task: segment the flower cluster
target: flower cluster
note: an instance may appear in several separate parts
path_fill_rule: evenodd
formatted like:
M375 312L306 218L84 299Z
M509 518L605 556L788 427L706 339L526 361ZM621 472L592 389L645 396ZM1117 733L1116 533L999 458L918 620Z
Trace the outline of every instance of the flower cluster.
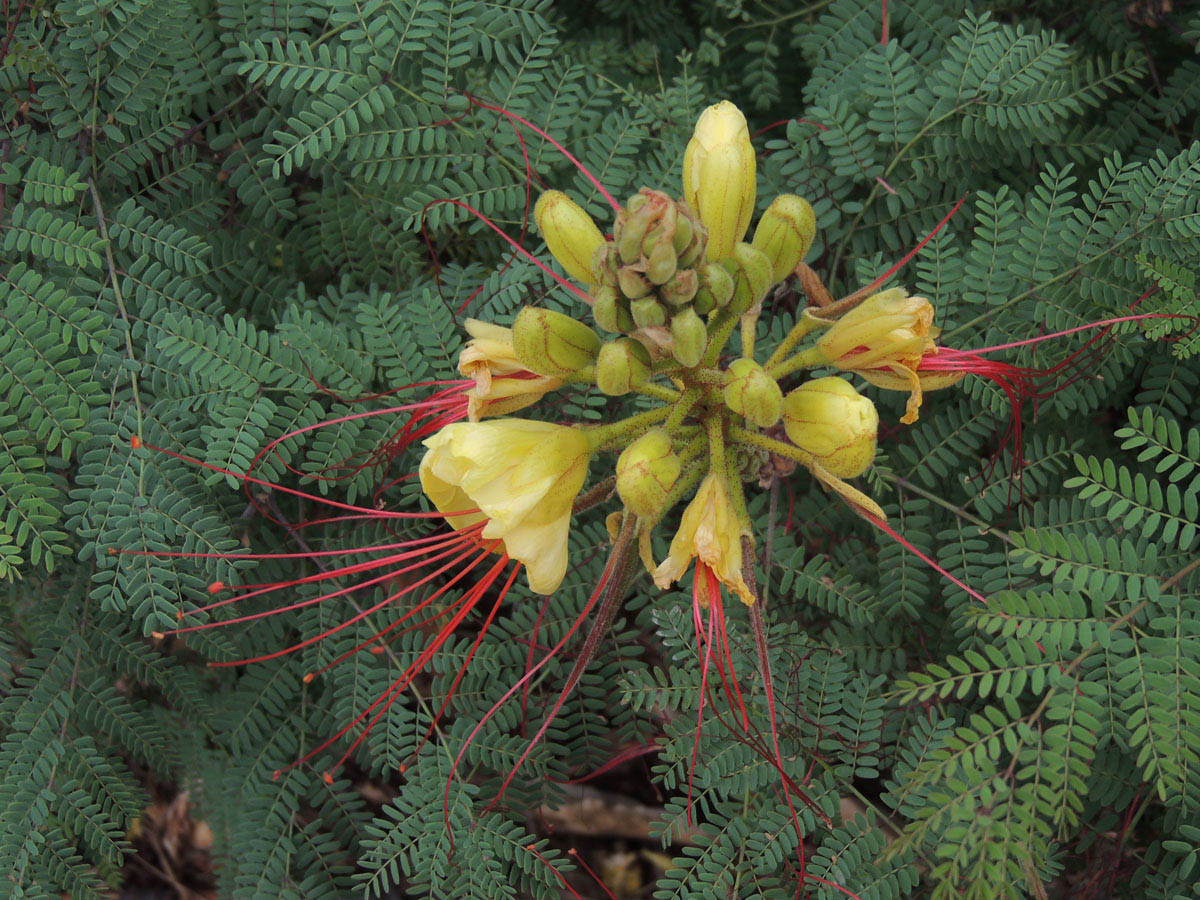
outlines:
M297 495L338 513L309 524L425 518L435 526L425 537L345 550L273 555L312 559L319 571L287 582L232 588L215 582L209 592L230 595L179 614L183 618L300 585L330 585L322 594L266 612L182 626L172 634L231 624L383 587L385 597L333 628L251 662L295 652L380 610L408 606L388 625L349 652L381 649L404 632L420 627L433 635L412 664L358 718L295 764L311 758L354 728L359 730L346 758L474 610L487 613L454 683L455 687L512 585L522 572L532 592L550 595L565 579L572 516L617 494L621 506L608 517L615 548L599 582L566 635L510 688L483 721L531 680L582 626L599 602L598 620L536 742L572 689L638 562L661 590L691 576L693 620L705 678L715 663L734 720L755 740L727 644L723 595L734 596L750 609L775 740L772 687L753 577L756 540L744 491L766 465L773 473L801 467L857 513L897 539L879 505L851 483L873 464L880 421L875 405L843 375L910 396L901 423L916 423L925 392L953 385L968 375L990 379L1012 400L1018 441L1021 402L1042 399L1070 361L1043 373L992 360L985 354L1005 347L966 351L940 346L931 301L875 284L841 301L814 303L766 359L756 358L756 323L772 287L801 272L806 288L815 274L801 263L817 233L813 209L799 196L781 195L768 204L747 242L756 199L755 156L744 116L727 100L704 111L684 155L681 199L645 187L615 211L611 238L563 192L547 191L536 204L535 221L552 255L575 283L559 281L591 306L580 318L534 306L521 309L510 326L467 319L468 342L457 363L463 379L442 383L425 399L303 427L268 444L244 474L152 447L258 486ZM251 472L281 442L311 429L369 416L398 414L406 418L376 464L415 444L425 448L417 475L433 511L411 512L344 503L262 481ZM600 425L562 424L512 416L567 386L590 386L609 396L640 395L642 412ZM787 776L776 743L762 748L788 786L784 796L807 799ZM594 459L606 457L613 473L582 497ZM665 558L655 558L655 532L664 532ZM739 353L728 348L740 325ZM334 566L337 556L362 558Z

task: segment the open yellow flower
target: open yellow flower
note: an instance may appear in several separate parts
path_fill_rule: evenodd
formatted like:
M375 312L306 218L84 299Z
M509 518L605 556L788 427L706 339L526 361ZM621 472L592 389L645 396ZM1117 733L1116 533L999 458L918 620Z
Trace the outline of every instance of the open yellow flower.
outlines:
M501 419L482 422L450 424L423 442L427 449L418 472L423 490L440 512L479 511L446 518L456 530L487 521L480 535L484 541L501 540L505 554L525 565L530 588L536 593L551 594L563 580L567 565L567 545L573 502L583 486L593 446L586 433L577 428L521 419Z
M537 375L527 370L515 355L512 329L469 318L464 325L471 338L459 355L458 369L461 374L475 380L476 384L467 394L469 419L476 423L481 417L506 415L535 403L547 393L560 387L564 383L562 378Z
M712 570L720 582L735 593L747 605L754 604L755 598L742 578L742 530L733 509L728 486L723 478L711 473L701 482L696 494L682 514L680 526L670 545L668 556L652 573L657 586L664 589L681 579L695 558Z
M932 377L920 374L917 370L926 354L936 353L933 307L925 297L910 297L900 287L873 294L837 321L817 340L816 347L826 361L844 370L857 373L872 383L887 389L911 391L903 421L906 425L916 421L924 390L944 387L958 380L942 374Z

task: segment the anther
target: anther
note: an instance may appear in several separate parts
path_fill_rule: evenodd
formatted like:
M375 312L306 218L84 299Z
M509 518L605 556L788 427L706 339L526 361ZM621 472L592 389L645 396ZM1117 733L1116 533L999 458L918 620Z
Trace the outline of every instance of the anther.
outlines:
M141 440L138 436L134 435L131 439L131 448L137 450L135 449L139 449L143 446Z
M226 589L227 585L223 582L218 580L211 583L208 587L208 593L214 594Z
M309 672L304 674L302 679L303 683L308 684L312 682L315 677L315 673Z

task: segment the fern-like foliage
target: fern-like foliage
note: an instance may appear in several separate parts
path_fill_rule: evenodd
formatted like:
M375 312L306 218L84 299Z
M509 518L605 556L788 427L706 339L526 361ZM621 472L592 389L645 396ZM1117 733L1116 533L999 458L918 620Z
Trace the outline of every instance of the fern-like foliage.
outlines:
M232 898L373 896L551 898L593 890L565 834L547 834L538 811L564 802L564 781L597 777L639 782L660 809L644 849L659 898L794 897L803 856L810 896L1044 898L1068 883L1093 897L1114 883L1132 900L1195 898L1200 837L1200 415L1197 411L1200 224L1199 17L1177 4L1170 20L1138 20L1129 4L945 0L679 4L668 0L330 0L320 3L63 0L8 4L0 34L0 691L0 894L16 897L105 897L120 883L155 782L185 788L214 835L216 894ZM316 564L278 556L420 537L423 525L303 527L313 510L293 496L244 490L244 472L350 503L386 501L416 509L415 451L389 452L400 417L353 418L404 385L456 378L464 314L506 323L523 304L580 309L479 220L482 215L545 260L528 203L542 187L566 189L609 230L609 204L548 140L491 107L525 118L572 151L619 200L645 185L676 192L683 152L699 111L724 96L748 112L759 153L759 198L794 192L812 201L820 229L807 261L841 295L879 276L966 195L962 209L891 282L934 299L944 346L1008 345L1135 311L1160 317L1004 351L1015 365L1065 371L1023 415L1021 454L1011 442L1008 398L981 378L927 396L917 425L894 428L903 401L874 393L884 426L877 463L864 482L914 548L988 600L986 605L794 475L751 499L774 692L768 701L746 613L728 606L732 660L756 742L736 739L711 672L705 699L688 597L638 581L590 667L499 803L488 806L556 698L574 660L560 656L463 745L540 649L562 641L586 605L610 545L601 515L584 516L571 531L572 574L549 600L516 586L486 634L473 618L356 746L331 782L318 775L366 731L359 717L426 649L421 629L399 635L380 654L353 651L393 619L387 606L300 650L254 666L205 668L282 650L388 598L386 587L177 638L154 637L211 600L210 585L302 580ZM614 418L623 401L573 390L543 416L584 422ZM770 352L797 314L794 292L781 292L760 319L760 349ZM271 776L344 727L345 735L309 765ZM784 772L810 802L782 795L772 747L777 736ZM225 473L135 449L139 442L195 457ZM322 588L297 581L288 602L315 601ZM254 598L237 615L268 612L269 598Z

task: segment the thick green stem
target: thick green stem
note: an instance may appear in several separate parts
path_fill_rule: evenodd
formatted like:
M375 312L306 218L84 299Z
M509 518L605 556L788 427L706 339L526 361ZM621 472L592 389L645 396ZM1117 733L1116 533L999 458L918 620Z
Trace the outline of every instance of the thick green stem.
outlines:
M646 383L635 389L637 393L670 403L676 402L681 396L679 391L669 388L657 385Z
M782 361L803 338L813 331L826 325L814 316L802 314L800 318L766 362L765 367L769 369Z
M722 309L713 320L709 328L709 343L701 365L710 367L715 365L720 356L721 352L738 323L739 318L728 310Z
M712 416L706 422L710 461L710 470L723 475L727 475L727 465L725 447L724 423L721 416Z
M665 430L669 433L673 433L681 426L684 419L690 410L701 397L701 393L699 389L692 387L685 390L676 400L664 425Z
M737 426L731 426L729 430L729 437L735 442L748 444L765 449L772 453L794 460L807 467L811 467L815 461L812 454L792 445Z
M757 331L757 324L760 313L756 312L744 314L740 319L742 352L742 358L754 360Z
M791 357L773 365L768 365L767 372L771 377L777 381L800 369L814 367L827 364L826 360L817 348L813 347L802 351Z
M640 434L667 418L673 408L669 406L661 406L608 425L598 426L586 426L585 430L592 444L594 450L608 449L615 444L627 443Z

